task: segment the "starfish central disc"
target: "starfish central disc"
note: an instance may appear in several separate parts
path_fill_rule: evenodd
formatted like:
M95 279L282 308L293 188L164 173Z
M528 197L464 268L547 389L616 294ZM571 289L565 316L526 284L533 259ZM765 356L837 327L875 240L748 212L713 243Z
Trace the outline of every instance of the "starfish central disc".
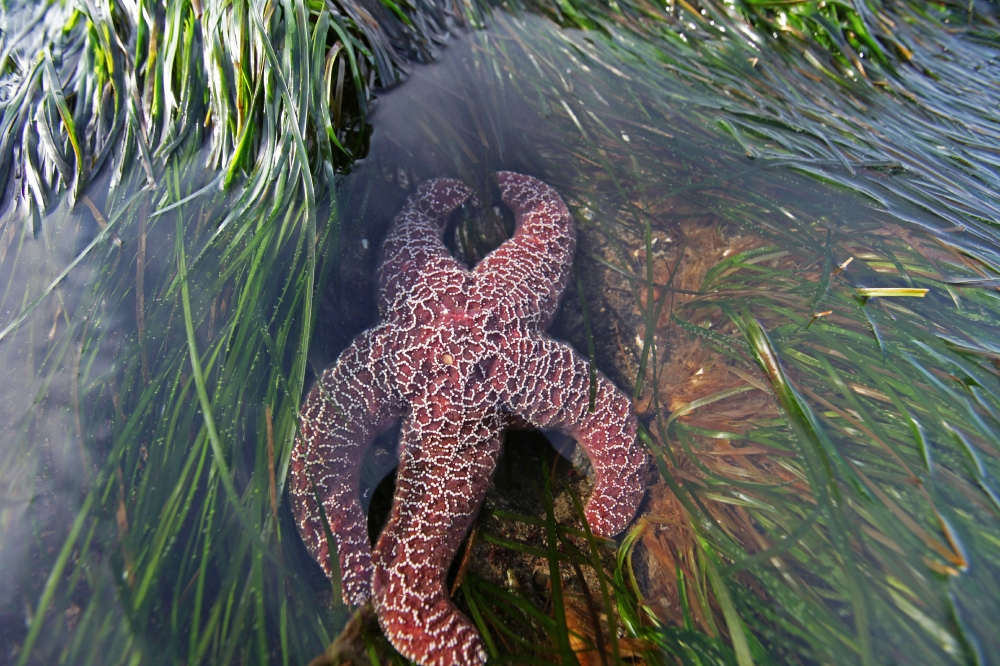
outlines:
M634 515L644 490L640 472L646 457L636 441L637 420L628 397L598 372L594 409L590 411L591 367L570 347L545 336L568 280L576 244L575 227L563 200L549 185L529 176L500 171L498 178L503 202L516 213L516 233L470 271L450 256L441 239L451 213L467 202L479 206L471 190L459 180L439 179L423 183L396 218L382 246L379 273L380 324L360 335L321 376L307 398L301 414L301 431L292 453L290 491L293 511L306 546L330 577L337 573L328 551L324 519L336 541L344 601L356 605L372 599L385 635L403 655L425 666L486 663L486 651L477 630L452 603L444 587L447 570L486 493L499 453L503 431L516 422L565 431L582 445L594 467L596 481L584 513L594 533L609 537L622 531ZM361 462L372 440L399 420L403 420L396 490L389 520L372 550L359 494Z

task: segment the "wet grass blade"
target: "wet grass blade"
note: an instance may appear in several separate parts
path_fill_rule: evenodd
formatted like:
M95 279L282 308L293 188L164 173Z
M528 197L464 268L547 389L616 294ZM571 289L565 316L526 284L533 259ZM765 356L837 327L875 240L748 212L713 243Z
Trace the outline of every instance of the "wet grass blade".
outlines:
M552 589L551 594L553 613L555 621L555 635L562 663L570 665L578 664L578 660L570 645L563 598L562 577L559 566L558 537L552 502L551 483L547 465L543 465L542 472L544 478L543 495L542 495L546 513L546 522L547 556Z
M701 539L702 548L705 555L705 560L709 579L717 600L721 607L729 630L730 636L739 666L750 666L754 663L747 639L745 626L739 614L734 605L725 581L719 572L718 564L715 560L714 551Z
M592 560L591 565L597 574L600 587L603 605L608 624L608 635L611 646L613 662L618 665L622 660L619 648L617 629L606 576L597 541L594 536L586 519L582 503L575 493L569 489L569 493L580 521L583 526L589 548L591 552Z
M32 649L40 634L49 607L56 592L57 586L67 565L80 532L87 518L94 499L94 494L88 494L81 507L58 556L53 569L48 576L28 633L24 641L21 654L17 662L17 666L25 666L31 657Z
M746 316L744 323L746 335L758 361L770 381L776 397L788 417L789 423L798 436L806 468L809 474L810 484L823 511L838 552L851 595L855 629L861 661L866 665L874 663L869 631L868 603L857 575L853 556L848 543L849 537L837 508L842 502L827 452L831 446L811 410L788 380L769 337L756 320Z
M908 288L857 288L857 293L864 298L906 297L924 298L930 289Z

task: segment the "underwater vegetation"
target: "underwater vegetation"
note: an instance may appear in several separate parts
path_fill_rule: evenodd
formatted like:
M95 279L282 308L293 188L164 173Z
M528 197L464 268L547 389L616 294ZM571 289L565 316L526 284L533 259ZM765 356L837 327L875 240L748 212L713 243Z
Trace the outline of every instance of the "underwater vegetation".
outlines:
M587 477L522 440L510 441L485 507L459 555L450 593L480 632L492 660L571 663L993 663L1000 651L994 626L1000 590L1000 388L998 209L997 23L992 4L913 2L534 2L528 3L87 1L2 6L0 180L1 369L0 660L12 663L306 663L324 653L402 664L361 613L353 619L299 540L285 490L303 390L367 322L364 299L379 235L413 185L451 174L488 193L491 173L507 167L542 178L563 194L578 227L581 250L553 331L632 394L644 443L658 470L637 520L619 544L599 538L582 519ZM490 230L459 222L453 245L471 257L488 252ZM352 652L334 638L345 624L363 648Z

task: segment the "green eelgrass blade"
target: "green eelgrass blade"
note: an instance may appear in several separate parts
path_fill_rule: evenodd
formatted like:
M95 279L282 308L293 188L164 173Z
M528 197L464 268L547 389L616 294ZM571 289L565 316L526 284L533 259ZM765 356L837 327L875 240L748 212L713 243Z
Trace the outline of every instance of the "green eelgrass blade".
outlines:
M110 236L114 237L113 226L120 218L120 214L111 218L106 225L94 238L46 287L21 310L18 314L0 333L0 342L27 319L30 314L43 302L48 295L52 293L71 271L85 259L95 247L99 245ZM142 192L136 192L129 200L134 201L140 196ZM121 210L125 209L124 205Z
M487 647L491 659L496 659L499 655L495 642L479 610L476 593L467 579L462 582L461 588L464 598L469 607L469 610L473 620L480 632Z
M739 614L734 605L724 578L720 575L718 563L714 552L704 539L698 539L704 554L708 576L717 600L721 608L729 630L730 636L739 666L750 666L754 663L746 636L746 628Z
M832 252L833 236L832 229L828 229L826 242L824 246L820 280L817 286L816 294L811 303L811 307L814 311L817 305L822 301L828 291L833 267L833 257Z
M270 552L257 533L257 529L246 514L228 468L221 440L216 429L211 402L208 396L197 345L191 308L187 280L181 280L181 294L184 316L184 321L191 366L206 431L213 455L213 463L217 470L232 509L237 517L262 551L266 553ZM184 233L182 217L178 214L176 224L176 249L179 274L185 274L185 254L183 245Z
M54 566L48 577L28 632L23 644L21 654L17 662L17 666L25 666L31 657L32 650L42 628L48 609L77 540L94 500L94 491L88 494L79 510Z
M838 553L851 596L855 626L862 663L869 665L873 663L868 620L868 601L858 577L843 518L840 513L843 504L826 451L830 445L824 443L825 435L810 408L789 381L767 334L758 322L746 314L743 322L748 340L759 364L769 379L773 390L799 440L802 457L809 475L810 485L824 514Z
M549 572L552 589L551 593L553 613L555 621L555 630L557 643L563 664L571 665L578 664L577 658L570 645L569 636L563 599L562 578L559 567L558 539L548 470L548 466L543 464L542 472L544 479L543 494L542 496L546 513L546 535L548 547L547 553L548 557Z
M336 540L331 531L329 523L323 503L314 485L313 484L312 489L313 498L319 510L324 532L324 536L328 547L328 554L327 556L330 569L333 573L331 579L333 594L333 603L337 605L343 604L341 584L341 578L339 558Z
M582 503L572 489L568 489L579 519L583 526L587 542L591 552L592 560L591 565L597 574L600 587L605 614L607 618L609 640L611 644L613 662L618 665L621 660L615 619L608 587L608 583L598 546L585 515ZM584 580L581 584L587 584Z

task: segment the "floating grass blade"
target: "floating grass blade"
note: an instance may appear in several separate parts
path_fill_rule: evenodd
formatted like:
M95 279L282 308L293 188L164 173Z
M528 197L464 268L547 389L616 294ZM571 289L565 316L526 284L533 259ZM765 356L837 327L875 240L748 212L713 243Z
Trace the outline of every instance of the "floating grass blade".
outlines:
M608 623L608 635L611 646L613 663L618 664L622 661L619 646L616 623L614 617L614 610L611 604L611 599L608 588L608 583L601 558L597 542L589 526L583 509L583 505L577 495L570 490L570 496L573 502L577 515L582 523L592 558L591 565L597 574L601 592L605 615Z
M17 666L23 666L28 663L32 653L32 649L42 628L49 607L56 592L57 585L67 564L80 532L86 520L93 502L94 494L89 494L80 509L60 552L53 569L47 578L46 583L33 619L20 656L17 662Z
M921 298L925 297L930 289L912 288L857 288L857 293L864 298L906 297Z

